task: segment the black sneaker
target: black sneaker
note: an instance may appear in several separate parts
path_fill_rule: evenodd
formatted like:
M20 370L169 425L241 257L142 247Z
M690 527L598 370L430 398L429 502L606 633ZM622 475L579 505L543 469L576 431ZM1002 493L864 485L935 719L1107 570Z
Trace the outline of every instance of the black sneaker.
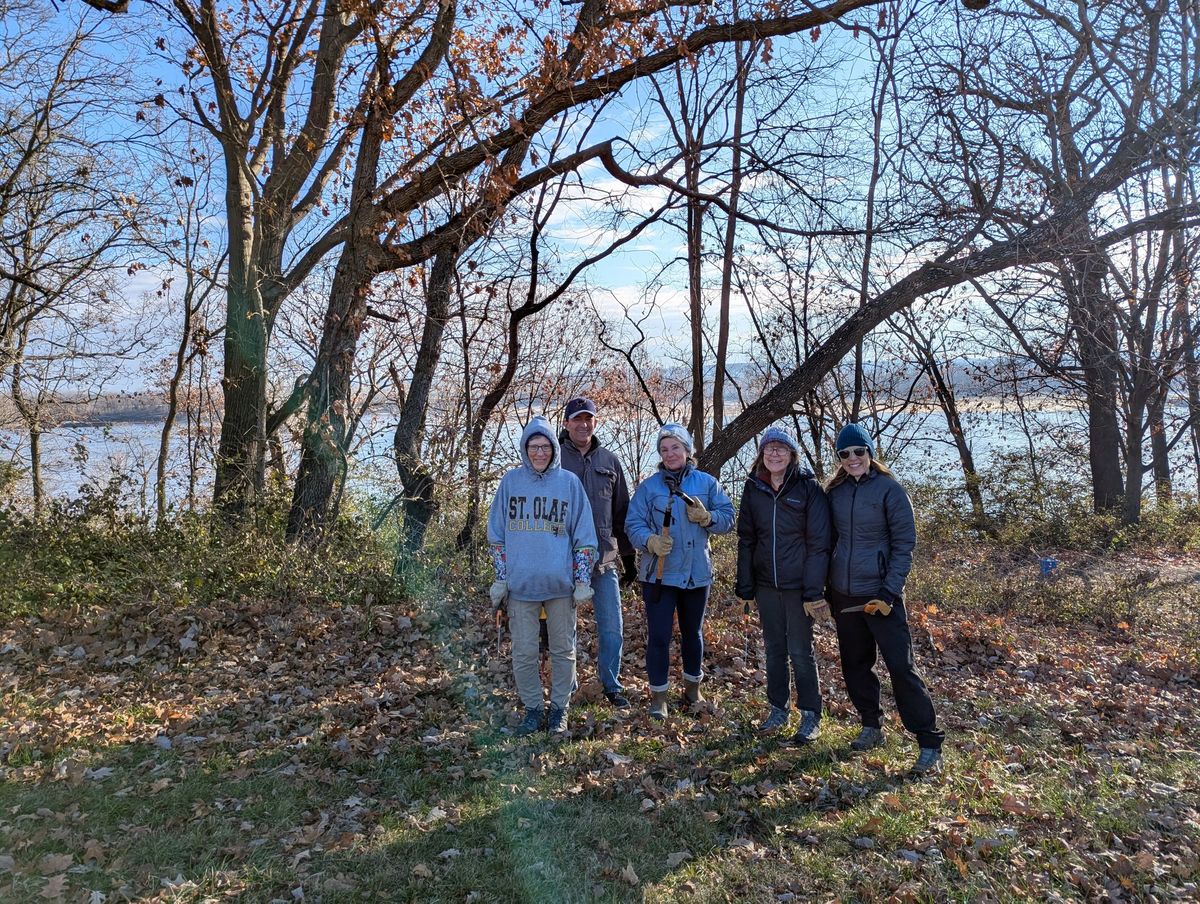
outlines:
M820 721L819 713L807 710L801 710L802 719L799 727L790 740L791 744L800 745L809 744L818 738L820 734L819 720Z
M609 704L616 708L622 709L630 707L630 700L620 691L606 691L605 696Z
M523 720L514 732L516 737L524 737L534 733L540 730L542 726L544 713L543 708L539 707L537 708L527 708Z
M855 751L866 751L885 744L884 734L880 728L869 726L863 726L858 735L850 744L850 748Z
M568 729L567 711L552 705L549 710L549 714L547 724L547 730L550 735L563 735L567 733Z
M933 775L940 772L943 760L940 748L921 748L917 759L909 771L913 774L919 776L926 775Z

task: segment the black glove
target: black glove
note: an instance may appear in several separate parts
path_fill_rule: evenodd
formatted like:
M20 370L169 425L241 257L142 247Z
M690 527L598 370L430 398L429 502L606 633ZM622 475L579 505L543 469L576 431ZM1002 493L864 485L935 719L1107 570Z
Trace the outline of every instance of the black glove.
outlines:
M753 587L748 587L740 585L735 585L734 594L738 599L746 601L753 601L755 598L755 592Z
M638 581L638 574L635 554L627 554L620 557L622 569L622 582L627 586L632 585Z

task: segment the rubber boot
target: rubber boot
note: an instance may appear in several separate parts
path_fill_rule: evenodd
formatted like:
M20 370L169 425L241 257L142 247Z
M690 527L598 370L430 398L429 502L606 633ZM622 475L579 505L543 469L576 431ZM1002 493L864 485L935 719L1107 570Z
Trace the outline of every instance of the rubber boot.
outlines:
M684 678L684 691L683 695L685 704L691 706L704 702L704 698L701 693L700 688L700 682Z
M657 720L666 720L668 713L668 692L665 690L661 691L652 691L649 709L650 716Z

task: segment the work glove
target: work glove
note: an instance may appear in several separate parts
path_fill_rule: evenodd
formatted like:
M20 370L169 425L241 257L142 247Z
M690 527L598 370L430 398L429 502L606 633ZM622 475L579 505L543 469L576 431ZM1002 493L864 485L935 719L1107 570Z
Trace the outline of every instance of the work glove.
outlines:
M713 518L701 501L696 497L690 497L690 501L686 504L686 515L689 521L703 527L709 526L712 522Z
M497 580L491 586L489 590L489 596L494 606L498 608L504 605L509 595L507 581Z
M673 548L674 540L669 536L664 536L660 534L655 534L650 536L646 542L646 547L650 553L661 558L664 558L669 555Z
M749 602L755 600L755 591L753 586L749 586L735 585L734 590L735 597L741 600Z
M806 614L815 622L819 622L825 624L830 624L834 621L828 602L823 599L816 600L803 603L803 607Z
M586 602L592 599L594 595L594 589L589 585L578 581L574 586L574 590L572 596L573 600L576 605Z
M891 613L893 606L889 603L881 599L871 599L864 607L864 614L888 616Z

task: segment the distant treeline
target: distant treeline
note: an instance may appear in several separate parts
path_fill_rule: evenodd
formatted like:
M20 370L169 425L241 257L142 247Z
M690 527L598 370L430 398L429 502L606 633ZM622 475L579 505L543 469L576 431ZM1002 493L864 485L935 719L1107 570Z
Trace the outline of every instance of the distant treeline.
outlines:
M58 425L79 424L98 425L133 422L163 421L167 408L165 398L159 393L146 392L128 394L102 395L97 397L67 396L44 403L42 414L45 422ZM0 397L0 423L7 424L19 420L19 415L12 400Z

